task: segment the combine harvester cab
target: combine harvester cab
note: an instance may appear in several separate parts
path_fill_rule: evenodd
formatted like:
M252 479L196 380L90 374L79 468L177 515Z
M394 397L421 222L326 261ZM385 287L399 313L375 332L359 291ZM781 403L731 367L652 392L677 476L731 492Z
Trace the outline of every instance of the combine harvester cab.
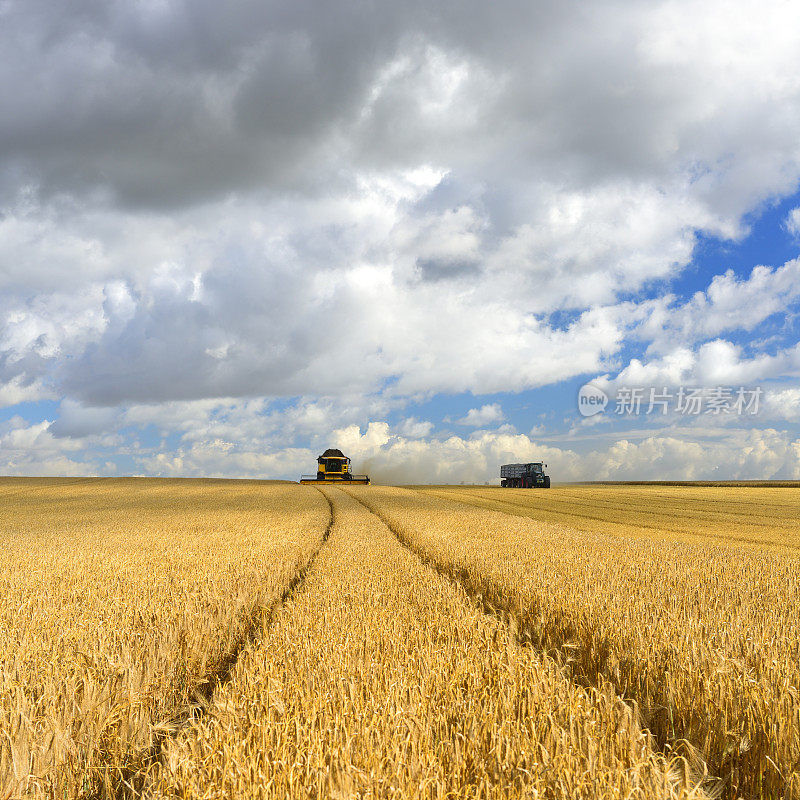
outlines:
M532 462L530 463L522 463L501 465L501 486L515 488L550 488L550 477L544 473L544 469L547 465L542 462Z
M341 483L370 485L370 479L368 475L356 475L351 472L351 459L347 457L338 449L328 449L317 458L318 466L316 476L310 475L301 475L300 484L317 484L321 483L330 484Z

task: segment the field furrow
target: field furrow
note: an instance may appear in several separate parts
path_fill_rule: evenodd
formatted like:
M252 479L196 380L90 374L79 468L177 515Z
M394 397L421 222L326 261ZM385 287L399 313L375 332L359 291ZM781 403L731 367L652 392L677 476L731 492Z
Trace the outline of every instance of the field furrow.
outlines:
M197 702L201 702L227 672L263 614L283 595L318 547L331 517L327 502L314 490L292 486L206 481L45 481L7 487L0 541L3 553L0 579L0 797L36 796L66 798L114 796L122 780L131 779L152 759L162 741Z
M669 763L653 751L650 736L642 731L636 714L605 685L599 690L577 687L554 661L518 643L511 629L496 618L479 612L456 584L429 569L397 541L384 524L352 497L338 489L324 489L334 505L334 526L305 581L239 659L229 681L218 688L206 712L181 729L165 748L163 762L149 775L149 793L156 797L207 798L225 797L292 798L362 797L489 798L532 797L570 798L679 797L694 794L684 761Z
M621 695L636 700L660 748L666 751L687 739L707 761L709 772L722 778L726 797L800 797L800 559L788 551L763 554L749 548L705 545L572 529L448 501L397 488L349 489L387 522L406 545L460 583L470 595L513 619L522 637L558 658L581 684L599 685L608 680Z

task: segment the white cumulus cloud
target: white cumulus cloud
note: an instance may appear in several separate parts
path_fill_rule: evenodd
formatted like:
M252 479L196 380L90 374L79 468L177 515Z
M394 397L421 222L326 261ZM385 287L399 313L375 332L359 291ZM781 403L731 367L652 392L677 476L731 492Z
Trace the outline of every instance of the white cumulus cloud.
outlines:
M479 408L473 408L468 411L466 415L456 421L459 425L475 427L483 427L499 423L505 420L505 416L498 402L484 405Z

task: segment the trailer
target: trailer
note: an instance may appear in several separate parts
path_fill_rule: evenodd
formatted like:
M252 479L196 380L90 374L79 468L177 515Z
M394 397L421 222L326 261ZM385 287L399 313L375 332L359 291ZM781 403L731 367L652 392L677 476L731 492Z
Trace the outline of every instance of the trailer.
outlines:
M530 462L528 463L521 463L501 465L500 471L501 475L501 487L516 488L550 488L550 476L545 474L544 469L548 465L541 462Z

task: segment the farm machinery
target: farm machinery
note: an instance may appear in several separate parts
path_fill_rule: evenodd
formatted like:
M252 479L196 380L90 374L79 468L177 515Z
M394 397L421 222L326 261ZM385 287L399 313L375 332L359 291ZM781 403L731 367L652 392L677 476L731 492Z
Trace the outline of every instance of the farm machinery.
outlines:
M550 488L550 477L544 473L544 469L547 465L542 462L532 462L530 463L522 463L501 465L501 486L515 488Z
M370 485L370 479L368 475L361 475L353 474L351 470L351 459L347 457L338 449L327 449L317 459L318 465L316 475L301 475L300 484L339 483Z

